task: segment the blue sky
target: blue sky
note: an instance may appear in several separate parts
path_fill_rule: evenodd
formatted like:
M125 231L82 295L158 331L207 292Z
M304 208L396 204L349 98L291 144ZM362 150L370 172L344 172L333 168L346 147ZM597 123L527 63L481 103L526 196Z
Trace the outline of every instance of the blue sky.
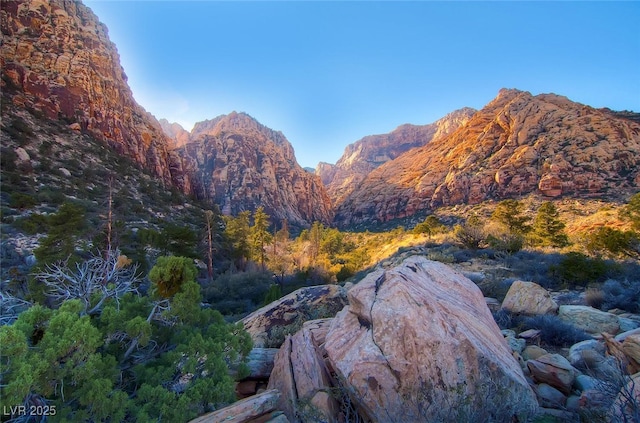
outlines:
M246 112L270 128L282 131L293 145L299 164L314 168L319 161L335 163L347 145L367 135L390 132L402 123L424 124L432 122L452 111L465 106L480 108L493 99L501 87L516 88L535 94L553 92L590 106L640 111L640 2L498 2L467 2L271 1L122 1L84 0L108 27L111 39L116 45L136 100L157 117L180 123L189 131L194 123L233 111Z

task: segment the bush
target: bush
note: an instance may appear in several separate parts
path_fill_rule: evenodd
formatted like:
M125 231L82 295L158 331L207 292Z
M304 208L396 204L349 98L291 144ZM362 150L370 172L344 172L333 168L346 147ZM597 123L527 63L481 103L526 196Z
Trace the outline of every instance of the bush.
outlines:
M11 194L9 206L15 208L22 209L30 209L37 205L38 201L32 196L28 194L25 194L17 192L12 194Z
M185 257L167 256L163 256L158 258L156 263L149 273L148 278L154 284L154 289L160 297L169 298L175 295L186 282L195 281L197 270L191 259Z
M558 317L554 315L541 315L537 316L524 318L521 323L523 330L534 329L541 331L540 338L543 343L551 346L568 347L573 345L578 342L593 338L582 330L564 322Z
M273 279L271 273L261 272L243 272L241 273L227 273L222 275L217 278L208 286L203 289L203 296L212 306L224 315L247 313L253 311L262 305L269 290L273 283Z
M566 254L559 264L551 267L550 271L559 282L566 286L586 286L591 283L602 282L606 277L609 267L604 260L597 258L590 258L581 253L575 252L571 252Z
M19 229L23 231L27 234L33 235L39 233L46 233L49 229L49 224L46 216L38 213L34 213L26 217L15 220L14 225L17 229Z
M500 309L492 313L492 317L493 315L494 320L498 325L500 329L504 330L505 329L511 329L516 326L517 319L515 319L513 314L507 310L503 309Z
M616 308L624 310L631 313L640 313L640 282L622 282L615 280L608 280L602 285L603 299L600 309L607 310Z
M524 239L521 235L517 234L508 233L504 233L495 236L490 234L487 238L487 242L490 247L498 251L510 254L514 254L522 249L524 243Z

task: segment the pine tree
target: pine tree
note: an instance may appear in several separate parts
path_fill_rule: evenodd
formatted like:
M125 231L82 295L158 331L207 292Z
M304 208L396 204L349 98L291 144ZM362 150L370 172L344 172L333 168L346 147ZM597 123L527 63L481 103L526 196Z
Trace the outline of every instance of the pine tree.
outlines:
M558 211L552 202L544 202L539 208L535 217L533 225L533 229L531 239L535 245L556 247L561 248L569 245L568 237L564 232L565 224L560 220Z
M505 226L508 230L514 234L523 235L529 232L531 228L528 224L529 218L523 214L523 205L516 200L510 199L499 202L491 217L491 219Z
M244 211L239 213L237 217L226 216L224 217L225 225L224 235L226 239L230 244L230 249L232 252L232 256L237 266L243 271L245 267L245 263L250 257L251 250L249 242L250 230L250 211Z
M263 271L265 268L265 259L266 255L265 248L266 244L271 241L272 236L269 231L269 215L265 213L263 207L259 206L256 210L253 216L254 224L251 228L250 233L252 245L252 256L258 257Z

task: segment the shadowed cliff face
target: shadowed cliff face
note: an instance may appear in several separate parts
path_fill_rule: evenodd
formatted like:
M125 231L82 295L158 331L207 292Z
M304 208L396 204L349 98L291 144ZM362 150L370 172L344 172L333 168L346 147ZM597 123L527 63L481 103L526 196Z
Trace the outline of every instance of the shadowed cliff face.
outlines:
M316 169L316 174L320 176L334 205L338 207L358 186L370 172L385 163L392 160L414 148L423 146L433 140L448 135L467 122L477 110L470 108L465 108L455 111L434 123L426 125L416 125L406 124L387 134L367 136L356 142L346 147L342 156L335 165L320 162Z
M106 142L120 153L130 157L153 172L167 184L172 183L186 191L190 189L188 182L172 162L166 147L168 139L162 132L156 120L134 101L115 46L109 39L107 29L88 8L78 1L13 0L2 3L2 47L3 91L7 91L13 104L26 109L39 111L51 119L61 119L78 125L81 129Z
M198 197L210 200L219 205L223 213L234 215L243 210L252 210L261 205L274 220L287 219L292 225L303 226L316 220L328 225L333 219L331 203L319 178L305 171L297 164L292 146L281 132L267 128L246 114L236 112L196 124L186 143L172 151L182 158L182 165L192 177L194 192Z
M550 198L562 196L622 198L627 192L637 190L640 185L640 125L632 119L620 117L608 110L599 110L573 102L563 97L552 94L533 96L529 93L516 90L501 90L497 97L452 134L406 153L372 171L362 182L336 209L335 222L341 226L365 223L383 222L396 218L403 218L440 206L468 203L473 204L489 199L500 199L535 193Z

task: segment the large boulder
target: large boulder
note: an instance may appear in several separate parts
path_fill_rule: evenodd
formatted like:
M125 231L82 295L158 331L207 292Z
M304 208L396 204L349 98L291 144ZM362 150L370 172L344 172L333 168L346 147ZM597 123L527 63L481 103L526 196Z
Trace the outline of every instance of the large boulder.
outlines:
M510 287L502 304L502 308L513 313L520 313L530 315L536 315L556 313L558 309L558 304L554 301L549 292L539 285L533 282L515 281Z
M276 389L283 394L278 403L278 408L284 411L287 417L292 421L333 421L338 411L339 406L331 391L332 382L330 373L325 364L320 347L324 341L331 319L324 319L305 322L302 329L293 336L287 336L275 358L274 369L269 380L268 389Z
M493 318L478 287L468 279L441 263L427 260L421 257L410 257L396 268L373 272L349 291L349 304L332 321L324 346L329 364L344 385L344 390L363 417L374 422L473 421L510 421L515 414L523 418L537 409L536 398Z
M251 336L255 347L280 347L286 332L295 333L302 325L303 321L326 317L333 316L347 304L346 290L338 285L321 285L301 288L255 311L241 320L245 329Z
M620 329L618 317L612 313L604 312L588 306L574 305L561 305L558 310L558 315L560 319L581 329L591 334L599 334L603 332L615 335Z

